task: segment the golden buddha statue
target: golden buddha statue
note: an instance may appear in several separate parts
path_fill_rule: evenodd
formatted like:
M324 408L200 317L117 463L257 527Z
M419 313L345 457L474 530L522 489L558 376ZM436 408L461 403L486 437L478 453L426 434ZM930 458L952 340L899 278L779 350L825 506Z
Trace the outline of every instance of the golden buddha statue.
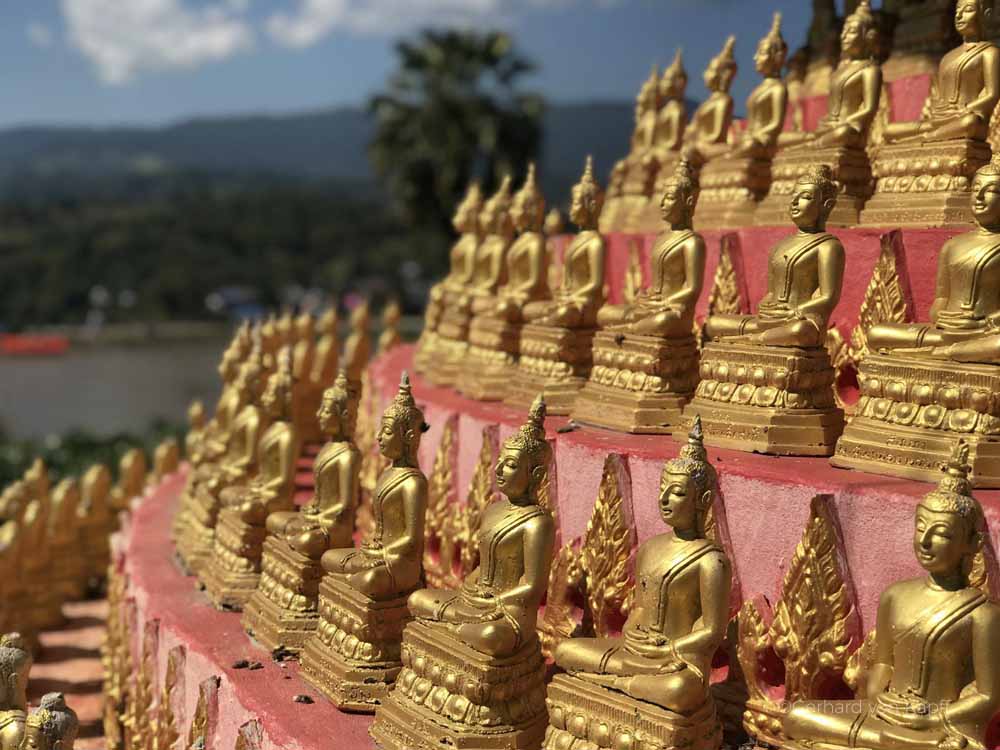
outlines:
M310 312L303 312L295 318L295 339L293 347L293 374L296 379L307 383L313 370L317 343L316 338L316 320Z
M146 488L151 489L157 487L165 478L178 470L180 461L180 451L179 446L175 438L167 438L158 444L154 452L153 463L153 468L146 478Z
M256 475L221 490L218 496L221 502L211 558L200 576L208 595L219 608L240 610L256 589L260 576L260 567L264 541L268 532L266 521L272 513L291 510L294 506L296 462L301 450L301 438L294 421L294 383L292 350L287 345L282 351L278 371L270 376L260 399L263 417L268 423L256 447Z
M110 497L111 505L117 522L117 514L129 510L132 500L144 494L146 482L147 465L145 453L140 448L133 448L126 451L119 460L118 481L112 489Z
M26 514L30 499L30 492L24 480L17 480L6 487L0 495L4 511L4 519L0 529L0 571L4 572L0 580L0 593L5 605L0 611L0 628L5 630L16 629L23 634L26 647L33 652L38 648L38 632L35 625L36 619L31 613L33 604L30 584L25 577L23 560L29 548L25 526Z
M184 439L184 456L192 466L196 463L205 434L206 428L206 421L205 408L202 401L195 399L189 406L187 412L188 429Z
M919 122L889 123L884 133L885 143L876 153L873 168L876 179L875 193L862 213L861 223L874 226L919 226L960 225L969 222L968 194L975 171L990 160L990 147L987 141L991 117L1000 97L1000 51L988 38L987 27L992 5L985 0L958 0L955 8L954 23L963 43L942 58Z
M181 498L181 507L187 518L183 530L176 539L176 552L182 567L196 575L211 555L220 505L220 493L224 488L238 484L256 473L258 439L267 428L267 419L257 402L263 370L259 361L253 357L244 364L238 383L245 405L234 421L225 454L216 462L199 466L192 474Z
M379 478L372 500L374 527L358 549L329 549L320 560L325 574L320 586L320 620L316 633L307 642L301 659L304 678L343 710L370 711L386 696L401 668L400 649L403 628L410 618L406 604L408 596L423 583L424 524L427 502L427 480L419 468L417 457L421 434L427 429L422 412L413 400L409 379L404 371L398 393L383 414L377 437L380 453L390 463Z
M788 48L781 34L781 13L775 13L771 29L758 45L754 59L756 69L763 79L747 99L746 127L734 144L723 148L704 145L699 149L707 159L700 176L702 190L694 223L702 229L732 228L750 225L758 202L769 190L771 179L771 161L777 149L778 137L784 125L787 102L787 87L781 75Z
M485 299L478 307L469 329L469 347L457 385L461 392L477 400L498 401L504 398L510 380L516 370L524 308L529 303L550 298L547 275L548 261L547 242L542 230L545 214L545 200L536 182L535 165L530 163L525 183L511 201L508 210L510 222L519 234L506 251L506 284L498 290L495 297Z
M629 304L605 305L598 314L597 321L601 329L593 340L593 364L589 379L577 397L571 415L574 421L634 432L669 433L679 420L684 406L693 394L698 381L698 349L693 333L695 308L703 286L706 252L704 239L692 230L692 220L698 197L697 179L689 163L683 159L678 165L673 178L666 183L661 204L662 220L669 227L658 236L651 257L652 283Z
M588 157L584 174L571 193L570 217L580 230L566 249L564 256L562 285L549 300L527 302L521 310L525 325L522 330L518 368L505 401L516 408L528 408L537 394L543 393L551 414L567 415L578 392L589 376L592 361L591 346L597 323L597 313L604 303L606 243L596 226L603 200L602 192L594 177L592 159Z
M79 482L74 478L66 478L59 483L52 492L49 535L51 550L51 556L47 578L48 582L58 593L58 599L63 602L79 600L86 594L87 574L87 558L79 543L79 533L77 522L82 499L82 495Z
M917 560L928 576L892 584L880 597L872 662L867 665L867 679L862 700L830 701L793 707L783 722L788 749L820 747L827 749L859 747L881 750L983 748L988 725L1000 708L1000 686L994 649L1000 646L1000 608L968 580L974 556L982 549L985 526L982 508L971 494L967 445L960 440L936 490L925 496L916 507L913 544Z
M860 396L855 416L838 445L833 464L877 473L926 480L935 476L934 461L946 458L955 439L962 438L969 443L975 486L1000 487L1000 409L994 397L1000 385L1000 292L1000 156L994 156L992 162L976 171L970 194L970 208L977 228L945 241L938 256L935 292L928 323L875 325L866 333L870 353L860 362L858 377Z
M399 327L402 316L402 310L397 300L391 300L383 309L381 318L382 328L378 341L377 350L380 354L384 353L398 346L402 341L400 334Z
M298 511L280 511L270 514L266 520L267 536L264 542L260 581L257 589L245 606L242 621L245 629L270 651L280 647L292 652L299 652L318 624L318 587L322 576L321 557L329 549L347 548L353 545L355 513L359 503L361 455L352 439L357 418L357 401L350 396L345 374L341 371L334 385L325 392L317 417L319 425L329 439L314 461L314 497Z
M314 354L313 369L309 377L312 382L321 386L332 382L336 376L339 366L339 317L336 303L333 303L321 316L317 326L319 335Z
M706 520L718 490L715 471L707 459L698 419L678 457L666 462L661 476L659 504L662 519L673 530L645 541L636 552L634 600L620 637L566 639L556 648L555 663L568 674L555 676L548 689L550 725L543 747L550 749L570 747L588 740L602 747L641 746L709 750L721 746L722 732L709 688L712 660L727 633L732 569L724 550L706 536Z
M450 263L448 275L431 289L425 314L424 327L417 344L414 359L415 370L422 375L426 373L437 354L437 328L446 309L459 303L472 279L476 250L480 241L479 214L482 207L483 198L479 184L474 182L469 185L465 196L456 209L452 222L458 238L451 248L449 258Z
M705 331L708 342L701 351L701 379L693 399L684 410L685 420L700 414L709 444L740 450L787 455L830 455L843 427L843 412L834 406L833 387L835 374L825 344L830 317L840 298L846 255L840 240L825 231L826 221L837 200L837 186L827 165L813 167L798 178L789 208L798 231L777 243L771 250L768 268L768 290L754 315L713 315L706 320Z
M110 495L112 484L112 477L109 468L102 464L94 464L84 474L81 481L81 499L77 519L79 547L84 553L86 569L85 576L88 586L105 579L110 561L110 549L109 538L115 523L110 504Z
M553 455L545 436L545 403L539 398L532 406L527 423L505 443L496 463L496 486L507 498L495 501L484 511L478 536L479 566L467 576L458 590L419 589L409 597L408 607L415 620L404 631L402 650L404 666L389 697L379 707L370 734L382 748L488 747L537 748L547 725L545 706L545 664L536 627L538 611L547 590L556 526L550 510L539 505L539 494Z
M52 508L50 486L47 468L43 460L37 457L22 477L27 494L27 506L24 513L21 530L22 550L20 565L17 574L21 577L30 603L25 614L30 617L34 632L60 627L65 621L62 611L62 599L59 589L51 585L50 567L54 550L51 543L50 526Z
M18 633L6 633L0 639L0 750L21 750L24 735L27 710L27 691L29 674L33 661L32 654L26 643Z
M778 138L779 151L772 163L772 180L769 192L756 211L755 220L758 225L781 224L785 219L787 201L800 174L816 163L830 165L833 176L840 186L840 194L829 221L836 225L852 226L857 224L861 209L871 195L873 180L867 151L870 128L879 108L882 85L881 69L877 61L879 42L878 24L867 0L863 0L844 22L841 34L841 58L829 81L828 112L819 123L815 131L782 133Z
M686 154L696 168L700 168L704 161L727 150L727 141L732 124L734 104L732 95L728 92L739 69L734 54L735 36L729 35L721 52L711 60L703 75L704 84L710 93L708 97L696 110L685 132ZM670 175L661 173L661 182L654 193L654 197L661 196Z
M371 357L372 344L370 330L371 321L370 310L367 299L350 311L350 333L345 341L343 354L341 358L341 367L346 375L351 392L356 398L360 395L363 375Z

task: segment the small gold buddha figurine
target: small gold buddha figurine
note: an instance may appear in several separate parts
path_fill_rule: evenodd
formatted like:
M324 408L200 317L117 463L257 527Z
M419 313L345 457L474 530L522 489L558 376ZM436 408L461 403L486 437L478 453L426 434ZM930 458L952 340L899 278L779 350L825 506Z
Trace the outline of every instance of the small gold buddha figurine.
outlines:
M173 474L178 470L180 461L180 451L178 441L174 438L167 438L158 444L154 452L153 469L146 479L146 488L152 488L157 486L167 477Z
M32 654L26 643L18 633L6 633L0 639L0 750L20 750L25 731L25 725L27 710L27 691L29 674L33 661Z
M538 610L547 589L556 528L551 512L539 504L539 490L545 480L553 453L545 437L545 405L540 396L531 408L527 423L504 444L495 468L497 487L505 497L486 508L478 535L479 566L467 576L458 590L421 589L410 595L408 607L416 620L405 628L402 647L403 668L390 695L379 707L370 734L382 748L492 747L523 748L539 747L547 722L545 706L545 664L536 628Z
M643 543L636 552L634 601L619 638L569 638L558 645L554 661L568 674L555 676L548 689L550 726L543 746L548 750L575 746L588 740L598 747L631 747L632 737L642 737L642 747L712 749L721 746L722 732L709 687L712 659L727 633L732 568L724 550L706 536L706 520L718 490L715 472L707 458L697 418L680 456L666 462L661 475L659 505L661 516L673 532L657 535Z
M683 407L692 396L698 381L698 351L693 333L695 309L703 284L706 251L704 239L692 230L692 219L698 199L698 183L690 164L683 159L666 185L661 204L662 220L668 227L657 238L651 256L652 282L631 304L605 305L598 314L599 331L594 338L591 377L577 397L571 415L574 421L634 432L669 433L679 421Z
M548 261L547 242L542 230L545 213L545 200L538 187L535 176L535 165L531 164L524 184L510 203L509 214L513 226L519 234L506 253L506 283L493 298L480 305L470 325L468 350L457 385L461 392L477 400L495 401L503 399L511 378L516 370L524 308L528 303L550 298L547 274Z
M843 412L834 406L833 387L835 374L825 344L830 317L840 298L846 256L840 240L825 231L826 221L835 204L838 190L828 166L814 166L798 178L789 208L798 231L777 243L770 252L768 271L768 290L754 315L713 315L706 320L705 333L709 341L701 352L701 379L693 399L684 410L685 421L698 414L702 417L707 443L733 449L785 455L830 455L843 428Z
M202 400L193 400L187 410L188 429L184 439L184 455L188 462L194 465L199 454L202 443L205 436L206 422L205 408Z
M22 750L73 750L79 731L79 721L76 712L68 706L62 693L55 692L45 694L40 701L39 707L26 719Z
M788 48L781 34L781 13L775 13L771 29L758 45L754 59L756 69L763 79L747 99L746 128L734 143L723 148L704 146L700 149L708 159L700 174L702 190L694 222L700 229L741 227L752 224L757 203L767 194L771 180L771 161L777 149L778 136L784 125L787 102L787 87L781 75Z
M27 493L27 506L24 513L21 531L22 542L21 559L17 574L21 577L30 603L25 613L31 620L34 632L60 627L65 621L62 611L61 591L50 582L50 567L54 551L50 534L52 503L48 471L43 459L36 458L24 475L23 480Z
M315 348L313 369L309 378L314 383L322 387L332 382L336 376L339 366L339 317L337 305L334 301L321 316L317 325L319 337Z
M0 593L5 605L0 611L0 630L17 630L24 635L23 641L32 653L38 648L38 634L35 624L36 618L32 616L33 599L30 584L25 578L23 560L29 548L25 524L26 513L31 496L24 480L17 480L6 487L0 495L4 511L4 519L0 529L0 570L4 574L0 578Z
M94 464L84 474L81 481L81 499L77 519L80 549L83 550L86 562L85 579L89 587L96 588L95 583L104 580L110 561L110 550L109 537L113 530L114 521L110 503L110 494L112 483L111 473L107 466L100 464Z
M894 583L881 596L878 609L873 663L868 664L864 698L793 707L783 722L789 749L862 747L880 750L983 748L987 727L1000 708L1000 683L995 655L1000 643L1000 608L968 580L974 556L982 549L985 526L982 508L971 493L967 444L958 442L937 489L925 496L916 508L913 540L914 554L928 576Z
M316 320L310 312L302 312L295 319L295 339L293 349L293 374L296 379L307 383L313 370L317 343L316 338Z
M465 292L472 279L476 249L480 241L479 213L482 207L483 198L479 184L475 181L469 185L465 196L457 207L452 221L454 229L459 236L449 252L450 267L447 276L440 282L432 287L425 314L424 327L416 346L414 365L418 373L425 374L437 354L437 328L444 312L449 306L456 305Z
M954 25L963 42L942 58L919 122L889 123L884 133L885 143L876 154L873 169L876 179L875 193L861 214L861 224L875 226L937 226L966 224L971 218L968 209L968 194L975 171L989 161L991 152L987 141L991 117L1000 97L1000 51L988 38L988 22L992 9L987 0L959 0L955 6Z
M110 497L111 505L117 522L117 514L129 510L133 499L141 496L144 492L146 481L147 465L145 453L140 448L133 448L126 451L119 460L118 481L112 489Z
M400 344L402 340L400 335L399 324L402 317L402 310L397 300L391 300L385 307L382 312L382 329L378 341L377 350L380 354L388 351L394 348Z
M946 458L955 439L964 438L969 444L975 486L1000 487L1000 407L993 396L1000 387L1000 248L1000 157L994 156L992 162L976 171L970 194L971 212L977 228L945 241L938 256L935 296L927 323L875 325L866 334L870 353L860 363L858 377L860 396L855 416L837 446L834 465L923 480L935 477L934 461Z
M346 375L351 393L356 397L360 395L362 384L362 377L371 357L372 346L370 328L371 323L370 310L367 299L350 311L350 332L345 342L343 354L341 358L341 366Z
M526 324L522 329L518 368L504 401L517 408L528 408L538 393L543 394L551 414L565 415L569 413L577 393L589 376L592 361L591 346L597 323L597 313L605 301L605 279L606 245L604 238L596 228L604 196L594 176L592 159L588 156L583 176L571 193L570 218L580 229L564 253L562 284L550 300L527 302L521 310Z
M862 207L871 195L873 180L867 150L870 128L879 108L882 85L881 69L876 58L879 47L878 24L867 0L863 0L845 21L841 34L841 58L829 81L828 112L819 123L815 131L782 133L778 138L779 152L773 161L771 189L756 210L755 220L758 225L779 224L785 220L787 202L798 176L812 165L819 163L830 165L834 179L839 183L841 192L829 221L833 225L856 226Z
M410 618L406 603L409 595L423 583L424 524L427 504L427 480L419 468L417 457L421 434L428 428L413 398L408 376L404 371L398 393L384 413L377 434L379 451L390 463L379 478L372 501L373 531L357 549L329 549L320 560L325 574L320 586L320 621L316 633L307 642L301 658L303 677L342 709L370 712L386 696L401 668L400 649L403 628Z
M221 490L219 496L221 502L211 558L200 577L210 598L220 608L240 610L256 589L260 576L260 567L264 541L268 532L266 521L272 513L291 510L294 506L296 461L301 449L301 439L293 419L294 375L291 349L286 346L282 351L278 371L269 378L260 400L268 426L261 436L256 449L256 476Z
M357 401L349 395L345 373L341 372L334 385L325 392L317 418L321 428L329 439L314 461L315 495L300 511L278 511L268 516L266 523L268 535L264 542L260 583L244 609L242 621L245 629L270 651L280 647L294 653L300 651L319 621L318 590L322 574L321 557L327 550L351 547L360 492L361 454L352 440L357 417Z
M565 229L565 224L561 211L557 208L552 208L546 216L543 229L545 235L549 261L547 273L548 288L550 291L561 287L563 277L561 260L557 258L557 251L556 247ZM602 223L604 214L602 210Z
M685 132L685 144L688 157L697 168L707 159L728 149L726 144L732 124L734 103L729 90L739 68L734 55L735 36L729 35L721 52L711 60L703 75L704 83L710 94L695 112ZM670 174L661 174L662 181L653 197L661 195Z
M58 591L58 598L63 602L82 599L86 593L87 575L87 558L84 550L79 543L79 531L77 524L82 498L79 482L74 478L66 478L59 483L52 492L49 535L51 550L47 580L52 587Z

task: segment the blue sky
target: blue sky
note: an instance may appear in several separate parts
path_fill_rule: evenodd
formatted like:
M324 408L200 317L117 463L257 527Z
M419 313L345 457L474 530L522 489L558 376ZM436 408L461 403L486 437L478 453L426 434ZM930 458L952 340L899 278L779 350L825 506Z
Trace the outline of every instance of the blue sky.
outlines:
M0 40L6 52L0 84L4 97L0 126L31 124L158 124L196 116L298 110L360 103L381 86L394 64L392 41L427 26L504 27L512 32L521 51L538 63L541 69L526 84L553 100L632 99L653 63L668 64L677 45L683 46L693 98L704 96L700 73L730 32L736 34L740 71L732 92L742 102L757 80L750 57L757 40L766 32L774 9L785 13L784 34L792 50L802 43L809 20L809 2L795 0L8 0L0 6Z

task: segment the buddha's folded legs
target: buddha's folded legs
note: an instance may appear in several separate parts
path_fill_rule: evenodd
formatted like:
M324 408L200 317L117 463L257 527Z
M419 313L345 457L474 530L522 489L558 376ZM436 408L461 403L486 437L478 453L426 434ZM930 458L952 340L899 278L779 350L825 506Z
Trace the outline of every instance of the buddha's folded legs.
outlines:
M534 301L526 304L523 309L522 313L525 321L532 322L547 314L549 310L554 308L556 304L551 301Z
M874 715L870 704L866 701L836 701L836 712L825 713L807 705L794 706L784 720L783 726L786 736L793 740L807 740L811 743L819 743L847 748L864 748L872 750L937 750L947 737L945 732L937 729L917 730L890 724Z
M364 569L367 565L367 560L360 550L352 548L333 549L324 553L321 559L321 564L325 572L336 574L349 574Z
M597 674L615 673L613 669L621 663L622 644L620 639L602 638L573 638L564 641L557 646L554 656L555 662L561 667L571 673L580 672L587 672Z
M677 338L691 335L693 328L693 321L682 318L673 310L667 309L655 313L651 311L634 322L631 329L635 334L669 338Z
M605 305L598 311L597 318L598 327L604 328L625 323L627 320L630 312L633 308L629 305Z
M730 336L736 336L756 332L758 328L756 319L749 315L720 314L709 317L706 322L705 331L709 339L713 339Z
M799 319L790 322L767 326L757 326L761 329L758 335L758 342L767 346L789 346L812 347L818 346L824 343L825 332L821 332L813 321Z
M943 341L940 333L927 324L894 324L884 323L875 325L869 330L867 335L869 348L875 351L882 349L894 349L898 348L940 345Z
M616 679L614 687L636 698L650 702L681 714L689 714L701 708L707 700L707 690L702 678L694 669L686 668L673 673L636 675L631 677L621 677Z
M409 598L407 603L411 613L416 617L434 620L441 619L441 608L451 602L457 597L458 593L453 590L421 589L414 592Z
M518 633L506 618L484 623L471 623L458 626L457 630L459 639L477 651L496 657L511 655L522 644Z

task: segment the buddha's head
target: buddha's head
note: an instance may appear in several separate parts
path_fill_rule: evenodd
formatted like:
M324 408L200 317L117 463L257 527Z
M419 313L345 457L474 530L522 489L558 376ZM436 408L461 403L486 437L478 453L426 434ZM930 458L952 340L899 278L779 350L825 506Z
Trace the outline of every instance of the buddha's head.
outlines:
M551 447L545 436L545 426L546 406L543 398L540 394L534 401L529 411L528 421L511 437L505 442L500 452L495 469L497 489L515 504L535 504L538 500L538 492L546 476L551 460Z
M686 71L683 65L682 51L679 47L675 52L675 56L670 66L665 69L659 84L659 98L661 104L671 99L681 99L684 95L688 79Z
M974 219L982 227L995 232L1000 232L1000 154L995 153L990 163L977 170L973 180L971 192L971 206Z
M205 424L205 407L201 400L196 399L190 403L187 412L187 419L190 430L200 430L204 428Z
M359 333L367 331L370 325L370 308L367 300L364 300L351 311L350 320L350 326L353 333Z
M479 226L479 215L483 202L483 198L479 182L470 182L465 195L462 200L457 206L452 221L455 231L460 234L477 233Z
M874 58L877 54L879 45L879 31L877 22L870 6L870 0L861 0L854 12L845 19L841 34L841 55L850 59Z
M25 709L27 702L26 694L29 674L33 661L30 650L21 635L17 633L7 633L0 637L0 710Z
M145 453L140 448L133 448L126 451L119 460L119 486L130 497L140 492L145 480L147 465Z
M314 316L308 312L303 312L295 319L295 336L297 341L302 341L311 342L315 335L316 322Z
M76 712L66 703L64 695L58 692L44 694L39 703L40 710L50 711L50 719L54 724L63 748L72 748L79 732L79 721Z
M75 713L71 719L69 714L44 708L38 708L26 720L23 739L20 748L24 750L71 750L76 732L76 726Z
M562 214L558 208L552 208L545 217L544 226L544 231L547 236L555 236L561 234L564 230L565 225Z
M242 366L236 382L236 386L242 401L246 403L254 401L257 397L260 391L260 382L264 372L260 360L252 356L248 361L244 362Z
M799 229L805 231L815 231L824 229L827 220L836 203L840 186L833 180L831 168L826 165L812 165L797 180L794 186L789 208L791 218Z
M512 200L511 188L512 182L510 175L506 175L502 178L500 186L494 194L484 203L479 215L479 225L484 234L508 235L512 229L511 219L509 213Z
M402 317L402 313L399 302L394 299L388 302L382 310L381 317L383 328L392 328L398 325Z
M331 336L336 337L339 323L339 317L336 303L334 303L323 312L319 319L318 328L321 335L326 336Z
M984 38L988 20L992 12L992 3L988 0L958 0L955 9L955 28L964 41L976 41Z
M324 391L320 406L316 415L318 424L321 431L335 441L348 440L353 437L357 419L357 400L351 397L346 372L341 368L333 385Z
M102 507L105 503L111 488L112 478L110 470L103 464L95 464L90 467L84 475L82 481L82 497L84 508L89 509Z
M408 374L404 370L398 391L393 401L383 413L377 437L380 451L384 457L395 463L410 466L417 466L417 454L422 433L428 429L423 413L415 403Z
M709 91L718 92L727 92L737 72L738 67L734 54L735 36L730 35L727 39L721 52L711 60L704 73L704 84Z
M280 352L277 369L268 379L260 399L262 408L271 419L281 420L291 416L294 385L292 352L290 346L284 346Z
M963 576L966 581L974 556L982 548L985 522L982 507L972 495L972 486L968 476L970 469L968 462L969 446L961 439L956 445L951 457L942 468L944 474L937 488L922 499L916 509L913 544L918 563L934 577L946 577Z
M510 209L510 216L514 226L519 232L540 232L545 218L546 201L537 184L535 163L529 163L527 175L523 185L513 198Z
M708 460L703 440L703 432L700 416L696 415L690 431L687 444L682 448L677 458L667 461L661 474L659 504L660 512L664 522L679 532L686 532L702 538L705 533L705 523L713 501L717 482L715 470Z
M667 181L660 204L663 221L672 226L690 228L699 192L698 180L690 163L686 158L681 158L678 163L674 173Z
M594 176L592 156L588 156L586 161L585 170L580 180L571 190L570 219L583 231L595 229L603 204L603 193Z
M641 88L636 101L636 114L637 120L649 112L654 112L658 109L659 103L659 74L658 69L654 66L649 77L644 83Z
M781 34L781 12L775 12L771 28L766 36L759 42L754 58L756 70L764 77L776 77L780 75L787 53L787 45Z

